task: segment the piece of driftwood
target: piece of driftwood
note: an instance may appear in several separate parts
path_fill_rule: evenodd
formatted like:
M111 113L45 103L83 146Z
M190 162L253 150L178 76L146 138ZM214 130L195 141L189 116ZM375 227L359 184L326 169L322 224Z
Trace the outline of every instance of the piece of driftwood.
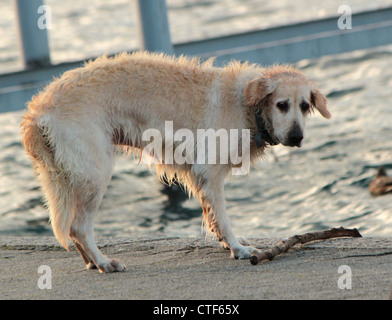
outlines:
M339 228L333 228L326 230L318 232L307 233L302 235L296 235L287 239L281 241L275 246L270 249L263 251L254 251L250 258L251 265L255 265L265 260L272 260L276 256L287 251L298 243L303 244L313 241L318 240L323 240L332 238L343 237L363 237L356 228L352 229L346 229L341 227Z

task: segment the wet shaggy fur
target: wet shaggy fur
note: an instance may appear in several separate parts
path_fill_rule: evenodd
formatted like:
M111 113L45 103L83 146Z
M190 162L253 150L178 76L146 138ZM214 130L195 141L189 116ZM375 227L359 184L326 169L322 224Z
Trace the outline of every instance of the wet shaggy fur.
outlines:
M197 129L251 129L250 157L252 162L263 154L266 143L259 149L252 140L256 132L255 109L261 109L271 135L277 143L290 145L290 131L294 123L301 131L308 111L298 109L299 99L306 100L325 117L331 116L326 107L326 100L313 83L308 81L300 71L288 66L275 66L268 68L243 63L233 62L223 68L213 67L213 59L202 63L197 59L182 57L177 58L143 52L131 54L122 54L112 58L102 57L88 63L83 67L66 72L50 84L30 101L21 126L22 142L32 162L44 192L54 233L61 244L68 249L68 242L70 238L81 254L88 268L97 268L102 272L124 271L125 266L104 256L94 243L93 219L99 207L111 177L116 151L122 151L139 155L148 142L142 140L142 133L150 127L159 130L164 138L166 120L173 120L173 129L187 128L196 135ZM200 201L204 214L203 223L231 252L234 258L249 258L252 248L244 239L235 237L226 214L224 200L224 179L234 164L174 164L155 164L157 175L170 180L175 177ZM284 113L272 105L276 99L282 99L287 96L293 108Z

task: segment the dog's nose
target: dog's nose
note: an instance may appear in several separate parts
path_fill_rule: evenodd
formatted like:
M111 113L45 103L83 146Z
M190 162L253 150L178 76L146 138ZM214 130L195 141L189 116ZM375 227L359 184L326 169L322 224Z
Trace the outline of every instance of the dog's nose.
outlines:
M299 126L297 125L295 125L289 133L288 138L290 147L291 146L295 146L300 147L303 139L303 133Z

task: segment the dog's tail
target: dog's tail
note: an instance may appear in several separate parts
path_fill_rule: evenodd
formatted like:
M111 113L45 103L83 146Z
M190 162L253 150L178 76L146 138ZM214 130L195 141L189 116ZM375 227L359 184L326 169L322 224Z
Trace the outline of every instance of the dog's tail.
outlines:
M61 165L56 164L55 158L54 147L49 128L51 127L51 118L50 113L42 112L49 109L42 102L46 100L38 96L31 101L22 121L21 126L22 143L27 153L31 159L35 170L41 183L45 198L50 214L50 219L55 236L65 249L69 250L68 246L69 234L75 211L74 206L74 195L71 186L69 175L65 171L61 169Z

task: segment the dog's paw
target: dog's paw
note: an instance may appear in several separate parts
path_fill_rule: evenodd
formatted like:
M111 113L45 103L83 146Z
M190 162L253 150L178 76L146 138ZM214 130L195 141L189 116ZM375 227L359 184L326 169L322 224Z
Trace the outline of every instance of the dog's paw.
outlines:
M238 236L236 238L240 245L245 246L250 246L250 244L244 237ZM224 249L230 250L230 248L231 248L229 244L224 241L222 241L221 244L222 245Z
M126 267L115 260L108 260L108 262L102 263L98 265L98 268L101 273L121 272L126 269Z
M249 246L249 244L245 246L243 245L238 246L234 248L231 248L231 257L237 259L249 259L253 251L258 251L256 248Z

